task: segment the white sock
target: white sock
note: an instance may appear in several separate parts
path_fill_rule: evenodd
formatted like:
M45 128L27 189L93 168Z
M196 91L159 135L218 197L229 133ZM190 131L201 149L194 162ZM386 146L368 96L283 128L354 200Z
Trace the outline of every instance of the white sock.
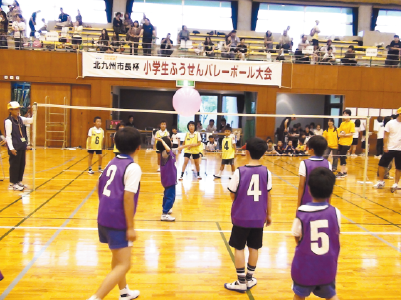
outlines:
M91 296L88 300L102 300L102 299L98 297L95 295Z
M126 287L120 290L120 295L126 294L129 290L129 288L127 284Z

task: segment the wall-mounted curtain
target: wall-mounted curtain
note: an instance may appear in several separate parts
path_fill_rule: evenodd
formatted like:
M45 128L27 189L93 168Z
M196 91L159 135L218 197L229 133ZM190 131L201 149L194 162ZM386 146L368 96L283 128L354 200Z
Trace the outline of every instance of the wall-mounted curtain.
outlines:
M352 10L353 27L353 36L357 36L358 34L358 24L359 8L357 7L353 7Z
M251 30L254 31L256 30L257 21L258 19L258 15L260 4L259 2L252 2L252 6L251 23Z
M105 0L106 10L107 22L110 23L112 22L112 18L113 4L113 0Z
M231 7L232 19L233 29L236 30L237 30L238 16L238 1L231 1Z
M130 13L132 13L133 3L134 5L134 0L127 0L126 7L126 13L132 14Z
M372 12L371 21L370 30L373 31L374 31L376 26L377 20L379 14L379 10L381 9L377 8L372 8Z

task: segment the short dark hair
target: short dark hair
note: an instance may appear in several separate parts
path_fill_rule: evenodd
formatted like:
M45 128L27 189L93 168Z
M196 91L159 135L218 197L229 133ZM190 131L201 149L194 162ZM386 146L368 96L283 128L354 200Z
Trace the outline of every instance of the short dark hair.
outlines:
M394 35L394 38L399 38L399 35Z
M118 123L120 124L117 124L116 129L116 131L118 131L122 125L124 127L126 126L122 123Z
M116 147L120 153L129 155L135 152L141 144L141 137L139 132L137 129L130 127L126 127L116 132L115 139Z
M122 15L119 11L118 13L117 11L116 16L120 15L121 16Z
M328 47L327 49L328 51L333 49L331 48L333 47Z
M128 119L133 118L135 117L133 115L129 115L128 118Z
M354 46L351 45L347 48L354 50Z
M177 130L177 127L172 127L171 130Z
M188 121L187 128L189 131L189 125L192 125L190 124L194 125L194 126L196 130L196 125L194 121L190 121L189 123Z
M380 115L377 119L378 122L382 122L384 118L381 116Z
M212 122L214 123L215 122L214 119L210 119L209 122L209 123Z
M347 109L346 108L343 112L343 115L345 113L349 115L350 117L352 115L351 110Z
M246 145L246 150L249 151L250 155L252 159L257 159L257 160L261 158L267 150L268 148L266 142L259 138L255 137L248 139Z
M266 142L268 143L273 143L273 141L271 139Z
M212 138L214 139L214 136L213 135L209 135L209 139Z
M360 127L361 123L360 119L356 119L355 122L355 127Z
M161 120L159 124L159 125L163 123L166 123L167 124L166 120Z
M95 123L97 119L100 119L101 121L101 117L97 116L95 117L93 122Z
M397 119L398 118L398 114L394 114L392 115L391 116L392 119Z
M222 121L226 122L226 120L223 116L223 118L221 118L221 123Z
M307 144L308 146L308 148L313 149L316 156L323 156L324 152L327 148L328 144L326 140L323 136L317 136L315 135L310 138Z
M299 140L300 143L304 144L305 140L306 139L301 137Z
M182 25L182 30L183 30L186 25Z
M227 125L224 127L224 131L228 130L232 132L232 129L230 125Z
M158 142L156 145L156 149L161 152L165 150L165 148L162 142ZM171 149L172 147L171 140L166 136L161 139L167 144L167 146Z
M310 173L308 183L310 193L314 199L318 200L325 201L332 195L334 186L335 184L336 178L332 171L327 168L323 167L317 167Z
M392 117L391 116L387 116L385 117L383 122L384 126L390 121L392 120Z
M246 39L242 37L241 39L240 37L240 41L242 41Z

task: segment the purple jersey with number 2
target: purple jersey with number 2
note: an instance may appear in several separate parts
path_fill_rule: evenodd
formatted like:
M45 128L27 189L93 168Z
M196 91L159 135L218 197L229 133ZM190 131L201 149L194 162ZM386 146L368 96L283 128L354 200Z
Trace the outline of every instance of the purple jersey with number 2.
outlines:
M295 283L305 286L325 285L334 281L337 273L337 265L340 248L339 235L340 231L335 207L328 204L325 206L316 206L308 205L300 206L297 212L297 218L302 222L302 237L296 248L291 270L292 279Z
M310 202L312 202L312 196L310 195L308 183L310 174L315 168L320 167L324 167L328 169L330 169L330 167L329 163L326 159L318 157L310 157L313 158L318 158L315 160L307 159L303 161L305 163L306 175L305 181L304 192L301 199L301 205L304 205Z
M239 184L237 190L235 199L233 203L231 211L232 223L237 226L247 228L263 228L266 220L267 215L268 193L267 188L268 178L268 169L264 166L243 166L238 168L239 170Z
M128 156L120 154L111 161L110 162L105 169L99 179L98 192L99 200L98 223L103 226L119 230L126 230L127 228L124 207L124 178L127 167L134 162L132 158ZM139 186L138 190L134 197L134 216L136 211L139 193Z

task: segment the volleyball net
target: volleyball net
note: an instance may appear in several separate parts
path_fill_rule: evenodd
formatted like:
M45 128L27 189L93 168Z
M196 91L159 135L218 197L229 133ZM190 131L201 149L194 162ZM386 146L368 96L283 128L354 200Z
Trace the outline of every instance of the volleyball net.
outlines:
M149 151L154 151L154 133L158 129L159 121L163 119L167 120L167 129L170 133L173 127L177 129L177 134L182 144L188 131L187 127L188 121L194 121L200 134L203 147L203 154L206 158L220 155L225 145L221 144L225 136L224 123L232 128L231 135L236 145L236 155L245 155L245 145L247 139L255 136L267 140L268 136L272 141L268 145L266 156L274 164L276 159L285 162L290 157L294 168L293 172L298 176L297 168L300 163L292 158L300 156L303 160L309 156L307 144L308 140L314 135L321 135L323 131L327 130L329 121L337 128L341 125L342 116L282 114L235 113L217 112L217 108L203 107L200 111L189 117L185 117L174 111L139 109L126 109L83 106L78 106L44 103L35 103L33 107L34 119L32 134L32 144L33 148L32 159L32 190L37 189L36 174L38 173L37 156L38 147L44 146L37 143L38 131L42 136L44 128L38 127L41 123L37 120L42 118L46 110L55 109L63 110L70 114L75 111L85 111L90 125L86 128L81 128L79 133L86 137L93 118L103 112L110 113L112 117L107 123L108 127L104 135L110 135L106 142L105 149L113 151L113 139L109 137L115 133L115 127L122 119L126 120L128 115L134 115L136 120L142 124L140 131L142 138L142 146ZM366 197L368 170L368 164L369 160L368 151L364 151L363 156L359 155L358 162L347 159L347 165L358 165L358 171L353 174L362 188L363 197ZM364 133L362 140L368 150L371 131L371 116L350 116L351 120L359 119L364 126ZM354 157L352 147L349 152L341 154L334 151L325 154L332 163L333 167L337 164L337 171L341 170L342 157ZM77 145L71 145L71 139L68 139L65 149L77 149ZM286 118L293 118L286 125L287 129L283 131L282 120ZM212 131L207 126L212 124L212 119L216 128ZM74 124L70 124L70 136L72 133ZM217 170L218 166L215 164L211 166ZM154 124L151 120L156 120ZM114 156L109 156L109 160ZM215 146L211 147L212 142Z

